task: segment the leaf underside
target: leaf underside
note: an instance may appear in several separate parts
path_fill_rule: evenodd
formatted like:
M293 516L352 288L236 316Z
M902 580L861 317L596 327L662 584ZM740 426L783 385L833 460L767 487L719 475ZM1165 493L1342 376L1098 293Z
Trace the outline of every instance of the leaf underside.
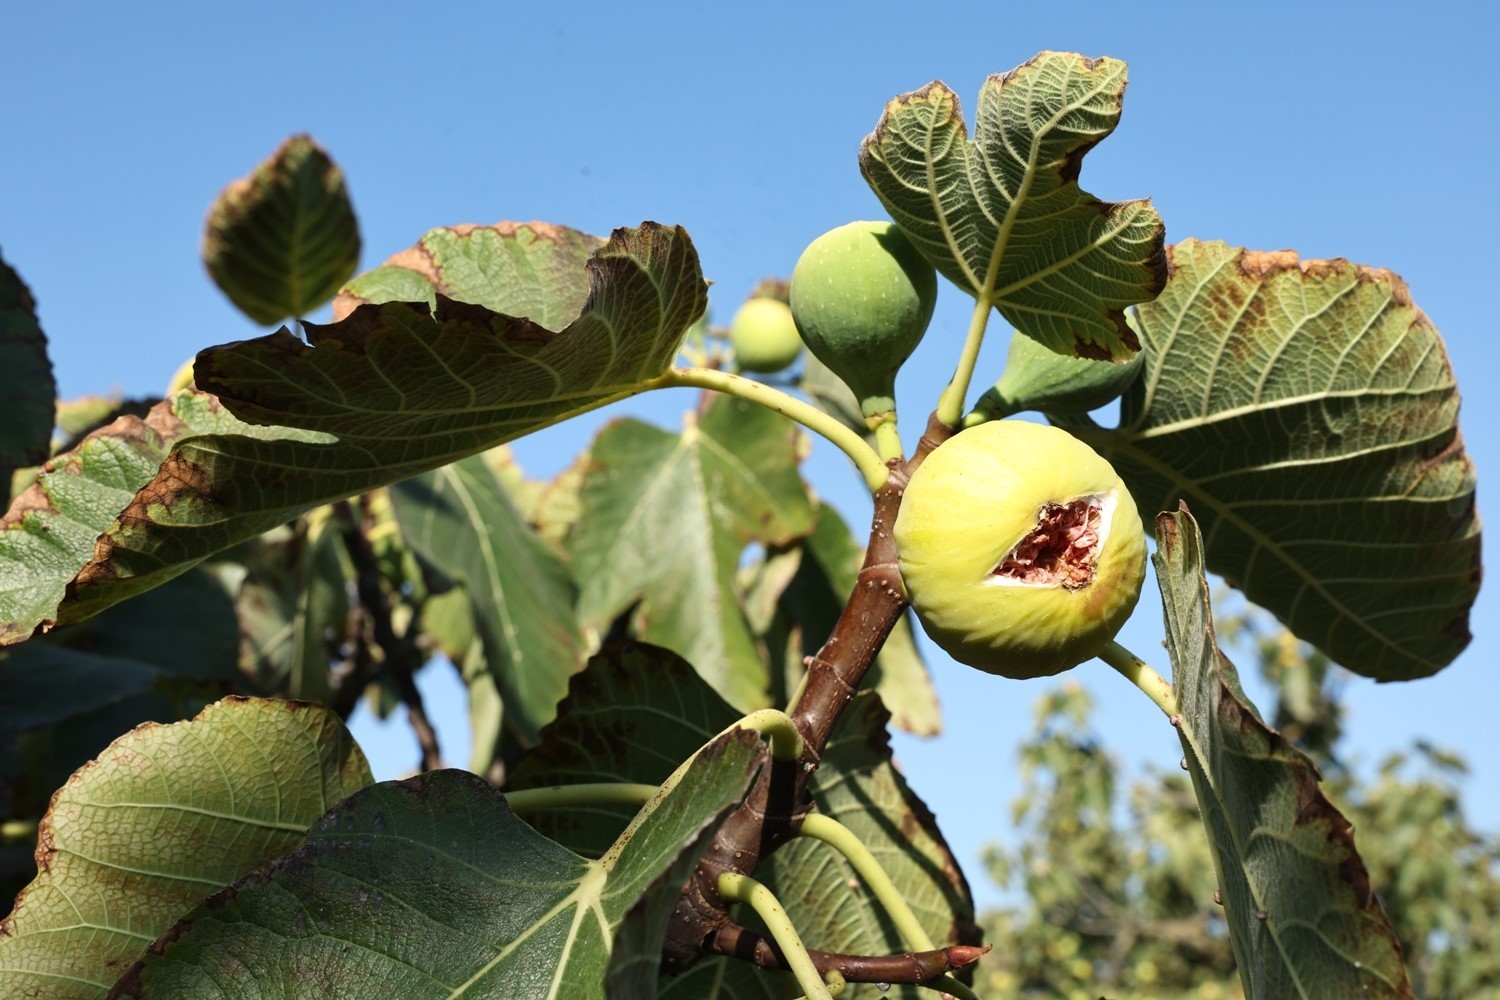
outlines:
M214 281L243 313L264 326L306 314L328 302L357 269L361 243L356 220L341 171L310 136L301 135L289 139L248 176L232 183L221 192L210 208L203 243L203 259Z
M41 1000L98 1000L153 940L210 893L296 846L314 821L339 800L370 783L368 764L336 716L319 706L283 701L231 698L208 707L194 721L138 728L115 741L97 760L79 770L57 795L39 830L38 875L0 927L0 995Z
M368 304L329 326L306 325L310 347L286 331L201 352L195 370L200 393L181 392L158 407L146 421L119 422L49 464L52 474L14 504L0 525L0 561L6 588L0 591L0 641L17 642L48 621L74 622L174 576L217 551L283 523L314 506L407 478L634 392L670 365L684 331L703 310L707 295L692 245L682 230L649 223L637 230L621 230L586 260L583 240L570 242L575 285L565 294L552 283L531 290L544 305L561 296L584 302L576 318L558 333L537 323L437 296L435 312L424 303Z
M1203 522L1208 567L1281 619L1295 633L1356 673L1384 681L1432 675L1453 660L1469 641L1468 615L1479 585L1480 525L1475 506L1475 474L1457 427L1457 386L1440 337L1396 275L1342 261L1299 261L1293 253L1257 253L1191 240L1172 248L1172 278L1160 299L1139 308L1136 319L1147 356L1146 368L1124 397L1117 429L1071 428L1116 466L1146 519L1186 498Z
M1156 520L1158 551L1153 558L1162 593L1182 746L1213 853L1225 915L1246 995L1253 1000L1323 1000L1330 997L1412 998L1398 942L1356 850L1352 827L1321 793L1317 768L1282 736L1262 723L1243 697L1235 669L1215 643L1199 527L1185 508L1176 513L1161 513Z
M957 96L939 81L893 99L861 149L860 165L865 178L899 226L937 269L961 288L1000 312L1015 328L1062 355L1126 361L1140 348L1122 313L1124 307L1152 299L1166 282L1163 222L1148 201L1100 202L1076 184L1084 154L1116 128L1126 82L1126 64L1112 59L1088 59L1072 53L1044 52L1010 73L989 77L981 90L973 140L969 139Z

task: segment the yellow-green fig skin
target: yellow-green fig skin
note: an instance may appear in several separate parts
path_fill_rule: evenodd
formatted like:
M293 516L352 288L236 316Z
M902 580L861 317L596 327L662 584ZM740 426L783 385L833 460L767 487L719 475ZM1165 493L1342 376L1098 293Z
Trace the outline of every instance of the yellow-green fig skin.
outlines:
M1144 533L1136 505L1112 466L1085 444L1057 427L1009 420L979 424L954 436L931 453L910 479L894 529L900 566L911 603L929 637L956 660L984 671L1019 679L1058 674L1100 653L1130 616L1138 599L1147 560ZM1034 584L1003 580L993 571L1037 525L1039 515L1048 504L1062 503L1097 496L1103 508L1093 579L1075 590L1058 583Z
M757 297L745 301L733 315L727 336L735 352L735 359L742 370L759 373L772 373L781 371L793 364L801 354L803 343L789 306L776 298Z

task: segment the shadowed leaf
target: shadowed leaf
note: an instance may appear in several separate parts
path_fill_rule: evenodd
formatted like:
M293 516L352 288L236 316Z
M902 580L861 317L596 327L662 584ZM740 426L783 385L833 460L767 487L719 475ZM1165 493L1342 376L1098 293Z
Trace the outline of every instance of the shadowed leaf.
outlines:
M1153 298L1165 282L1164 226L1150 202L1102 203L1076 185L1083 155L1116 128L1126 82L1126 64L1112 59L1088 59L1072 53L1044 52L1010 73L989 77L981 91L973 140L969 140L957 96L939 81L893 99L860 150L861 171L895 221L940 272L1029 336L1063 355L1127 361L1140 347L1122 316L1123 308Z
M1381 680L1402 680L1433 674L1451 662L1469 641L1468 615L1479 585L1480 526L1475 507L1475 476L1456 424L1460 398L1440 337L1396 275L1342 261L1300 261L1292 253L1258 253L1191 240L1172 248L1172 279L1162 297L1137 312L1147 365L1124 399L1117 429L1068 426L1115 465L1146 519L1185 498L1202 517L1208 566L1288 625L1293 632L1351 670Z
M631 619L637 638L673 649L694 665L741 712L766 705L767 668L740 606L734 583L742 552L752 542L784 545L812 530L813 509L797 468L803 439L793 424L776 413L742 401L716 396L700 418L691 418L680 435L629 419L608 426L593 443L581 496L582 511L568 539L574 575L582 584L577 613L585 628L606 629L618 614L636 605Z
M3 389L0 393L0 487L9 490L15 469L39 464L48 456L53 424L56 385L46 346L46 338L36 317L35 303L26 285L10 266L0 259L0 372L4 373Z
M606 646L569 682L567 699L559 706L557 718L544 729L539 746L528 755L509 780L506 791L588 783L660 784L671 772L672 767L736 721L741 716L702 680L691 665L668 649L624 639ZM526 816L537 830L583 856L600 856L637 811L628 805L592 804L554 807Z
M285 332L202 352L196 367L200 393L181 392L143 421L117 423L48 465L64 469L18 499L0 526L0 567L17 569L0 577L0 639L15 642L52 617L70 579L69 602L56 616L72 622L170 578L214 552L277 526L322 503L410 477L636 391L670 365L683 332L704 307L705 288L691 244L683 231L649 224L637 230L621 230L574 274L589 289L582 313L560 333L530 321L439 297L435 314L420 304L367 305L331 326L307 325L311 347ZM251 422L245 423L219 411L220 403Z
M299 851L251 875L189 914L111 994L143 998L209 995L262 1000L294 995L330 998L400 997L415 1000L467 997L600 997L615 934L629 912L663 872L680 871L684 853L694 861L704 845L702 833L742 796L764 753L756 734L738 729L720 739L679 770L600 860L585 860L535 832L510 811L501 792L467 772L439 771L366 789L322 818ZM631 950L649 948L649 929L633 928Z
M319 707L299 703L234 698L211 705L191 722L142 727L115 741L96 761L79 770L57 795L39 831L39 874L0 927L0 992L7 997L55 1000L97 1000L158 935L208 894L299 844L311 824L337 801L371 782L367 764L337 717Z
M329 301L357 269L361 244L357 224L341 171L311 137L302 134L288 139L248 176L232 183L221 192L210 208L201 252L212 279L239 309L258 324L269 325L290 317L301 317Z
M1245 699L1235 669L1215 644L1201 535L1186 508L1156 517L1158 551L1153 559L1162 595L1180 724L1177 728L1212 850L1230 936L1246 994L1252 1000L1323 1000L1330 997L1412 998L1398 944L1354 845L1353 828L1321 793L1318 771L1309 759L1261 721Z

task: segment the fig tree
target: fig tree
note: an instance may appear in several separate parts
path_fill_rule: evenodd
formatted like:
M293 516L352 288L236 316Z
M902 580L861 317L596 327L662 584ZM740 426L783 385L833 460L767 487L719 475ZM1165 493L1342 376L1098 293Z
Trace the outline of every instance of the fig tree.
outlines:
M814 240L799 258L790 281L789 302L798 329L809 350L852 389L871 428L885 421L894 410L894 382L897 371L921 340L933 313L937 289L935 270L892 222L860 221L835 228Z
M1087 445L1059 428L1019 421L993 421L964 430L937 448L911 476L894 529L901 569L912 604L927 634L956 660L985 671L1017 679L1059 673L1103 651L1135 608L1144 574L1146 553L1142 524L1134 502L1113 468Z
M803 345L789 307L777 298L755 297L743 303L732 318L728 335L737 362L741 370L760 373L779 372L792 364L800 354Z

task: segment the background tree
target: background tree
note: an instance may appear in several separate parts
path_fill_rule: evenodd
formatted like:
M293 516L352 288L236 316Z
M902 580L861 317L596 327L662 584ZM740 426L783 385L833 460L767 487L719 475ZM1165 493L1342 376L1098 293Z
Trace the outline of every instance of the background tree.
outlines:
M1023 837L1014 849L991 848L987 859L990 876L1020 896L1018 904L981 915L986 940L1009 942L985 956L979 981L1001 996L1094 1000L1099 996L1149 996L1167 1000L1217 1000L1244 996L1230 974L1234 961L1191 788L1184 774L1151 773L1122 790L1118 765L1089 726L1094 701L1086 691L1071 682L1049 692L1036 703L1036 729L1018 751L1028 788L1013 806ZM1275 691L1274 724L1317 762L1340 809L1362 833L1360 850L1402 944L1415 995L1441 1000L1488 996L1500 987L1500 836L1475 828L1465 813L1462 796L1463 758L1424 742L1385 758L1363 783L1339 755L1344 710L1340 694L1349 676L1264 614L1244 606L1218 623L1227 645L1254 662Z

